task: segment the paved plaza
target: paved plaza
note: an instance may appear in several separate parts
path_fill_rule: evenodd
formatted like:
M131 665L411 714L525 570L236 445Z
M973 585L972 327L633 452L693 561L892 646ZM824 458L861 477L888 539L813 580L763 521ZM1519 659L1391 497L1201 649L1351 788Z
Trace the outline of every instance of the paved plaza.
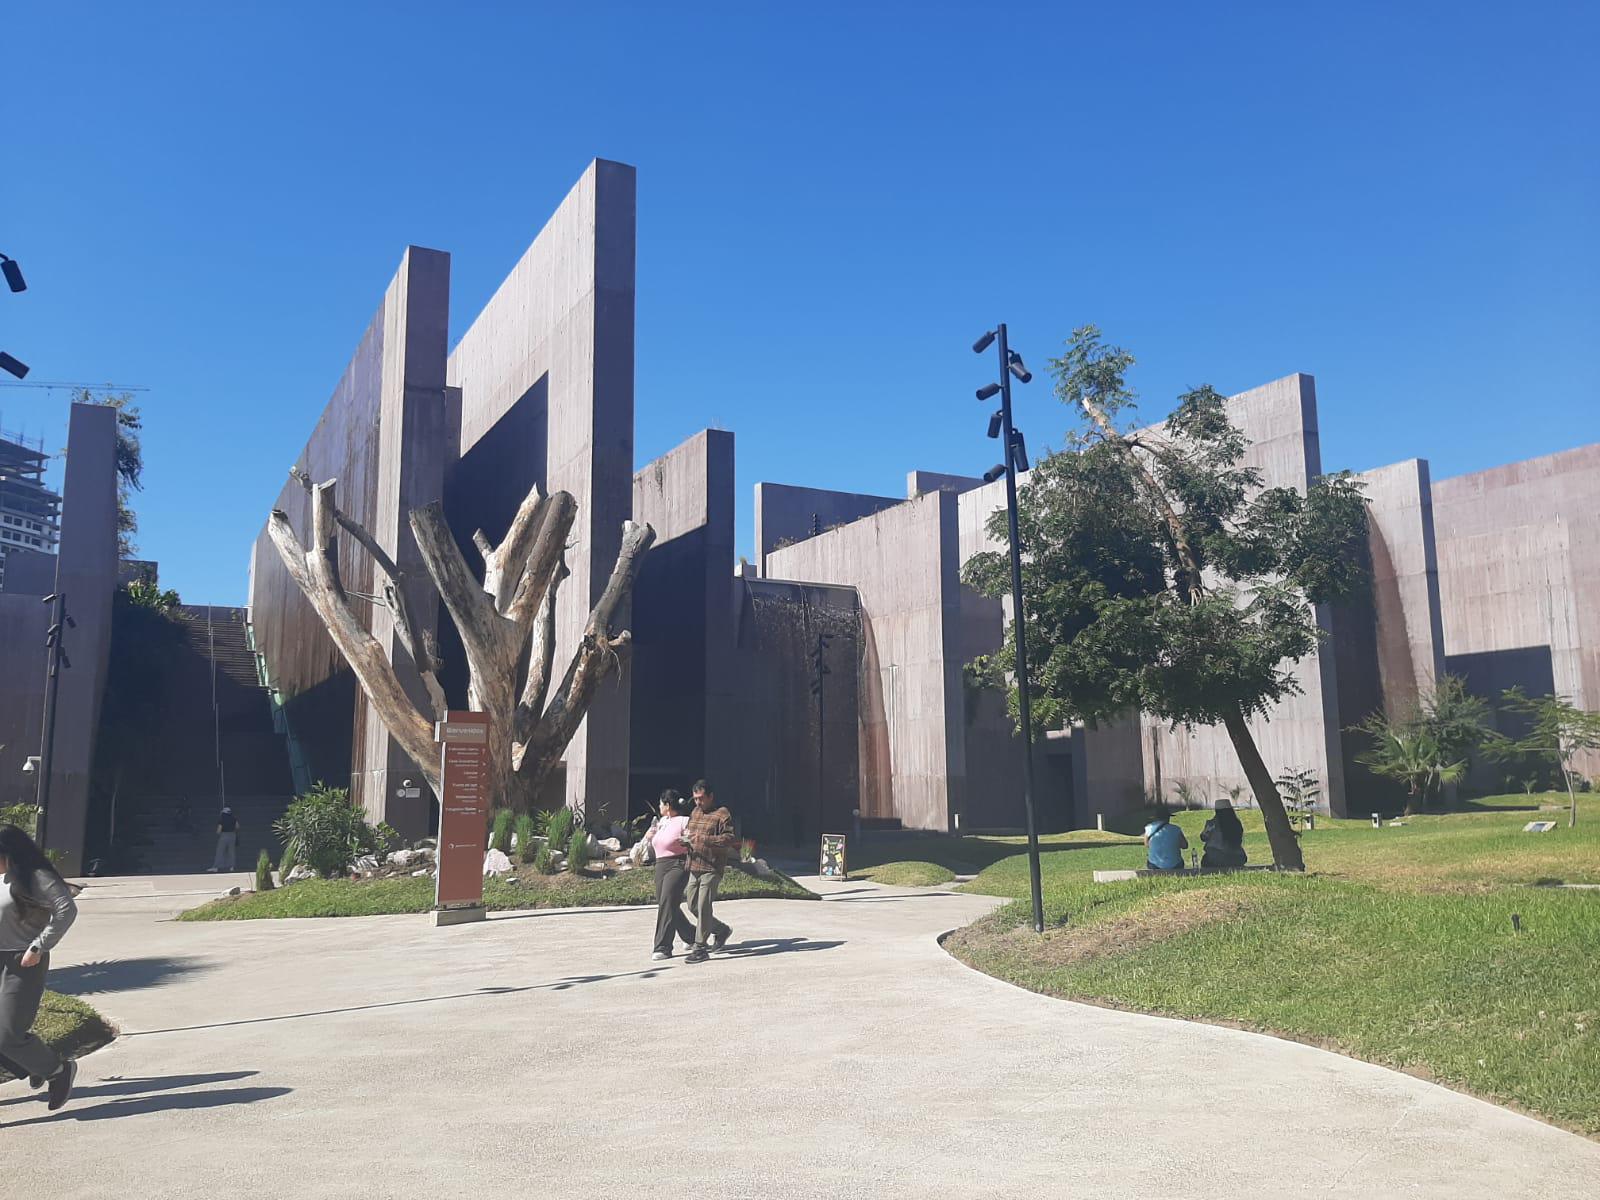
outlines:
M217 876L95 881L80 900L82 916L55 963L54 986L86 997L124 1032L113 1045L84 1059L75 1101L54 1116L18 1082L0 1086L0 1117L9 1173L33 1194L63 1197L402 1196L988 1197L1053 1196L1276 1197L1299 1192L1337 1197L1592 1197L1600 1193L1600 1145L1408 1076L1273 1038L1069 1004L1024 992L970 971L944 954L935 936L985 912L994 901L978 896L806 881L829 894L822 903L740 900L719 909L734 928L734 951L705 965L649 961L653 911L614 908L501 914L480 925L434 930L425 917L189 924L168 919L217 891Z

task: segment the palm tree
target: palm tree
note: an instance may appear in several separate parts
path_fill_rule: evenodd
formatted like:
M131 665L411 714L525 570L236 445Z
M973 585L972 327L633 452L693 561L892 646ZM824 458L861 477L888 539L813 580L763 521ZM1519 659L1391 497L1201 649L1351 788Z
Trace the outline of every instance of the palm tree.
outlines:
M1429 803L1446 785L1460 782L1467 775L1468 761L1465 757L1450 761L1440 738L1424 725L1410 721L1392 721L1382 713L1374 713L1357 727L1373 738L1373 747L1365 753L1357 756L1357 760L1379 775L1396 780L1405 785L1408 793L1406 812L1410 816Z

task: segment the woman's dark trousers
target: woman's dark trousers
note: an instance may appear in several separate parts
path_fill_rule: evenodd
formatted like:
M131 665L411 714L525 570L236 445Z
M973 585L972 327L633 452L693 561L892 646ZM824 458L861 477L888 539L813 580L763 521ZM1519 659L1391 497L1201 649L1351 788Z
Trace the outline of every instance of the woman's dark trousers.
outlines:
M658 914L654 948L655 952L672 953L674 932L687 946L693 946L695 938L695 927L681 911L688 880L687 863L683 856L656 860L655 866L655 886L658 905Z

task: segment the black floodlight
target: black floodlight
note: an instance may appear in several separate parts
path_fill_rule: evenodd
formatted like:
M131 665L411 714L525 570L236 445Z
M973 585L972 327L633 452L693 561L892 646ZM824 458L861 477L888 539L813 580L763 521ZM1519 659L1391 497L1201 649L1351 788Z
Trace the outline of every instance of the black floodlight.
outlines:
M1002 429L1003 413L998 410L991 415L989 420L987 436L992 439L999 438Z
M997 383L991 383L981 388L976 391L976 398L980 401L987 401L1001 391L1001 385Z
M992 344L996 336L996 330L990 330L975 341L972 348L974 353L982 353Z
M1030 469L1023 436L1020 430L1013 429L1011 437L1011 457L1014 468L1020 472L1025 472Z
M1024 384L1031 382L1032 376L1027 370L1020 355L1014 351L1010 351L1008 367L1012 375Z
M25 378L29 371L28 366L12 356L4 352L0 352L0 368L19 379Z
M985 483L993 483L1005 474L1006 468L1004 464L997 464L984 474L983 479Z
M0 274L3 274L6 282L12 292L19 293L26 290L26 283L19 266L16 261L0 253Z

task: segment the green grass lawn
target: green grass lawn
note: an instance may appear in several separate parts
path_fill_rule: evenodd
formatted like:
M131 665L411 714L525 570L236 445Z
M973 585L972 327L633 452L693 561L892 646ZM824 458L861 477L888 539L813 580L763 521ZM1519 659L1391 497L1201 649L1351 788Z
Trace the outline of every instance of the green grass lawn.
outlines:
M115 1038L117 1032L93 1008L77 999L46 990L41 1002L39 1011L31 1030L60 1054L80 1056L107 1044ZM0 1065L0 1082L14 1077Z
M1307 1040L1521 1107L1591 1136L1600 1134L1600 891L1528 887L1545 881L1600 882L1600 800L1581 801L1579 827L1568 830L1563 815L1515 810L1556 798L1516 796L1480 802L1470 811L1410 818L1404 827L1373 830L1369 823L1324 821L1303 836L1307 875L1253 873L1093 884L1092 870L1141 866L1144 852L1137 839L1088 832L1045 838L1042 865L1047 931L1041 938L1029 929L1027 866L1021 839L950 839L937 857L967 861L1006 849L966 888L1017 900L946 940L950 950L968 964L1038 992L1189 1018L1227 1021ZM1246 811L1247 847L1253 862L1271 861L1257 815ZM1554 818L1562 823L1551 834L1522 834L1526 820ZM1178 816L1194 843L1205 814Z
M951 883L956 879L955 873L947 867L933 862L917 860L887 862L865 867L850 865L849 874L850 879L863 879L890 886L915 887L928 887Z
M434 906L435 880L424 877L373 880L306 880L270 891L214 900L181 914L179 920L199 921L277 918L361 916L427 912ZM517 885L495 878L485 880L485 905L492 911L561 907L654 904L653 871L646 869L628 871L602 878L577 877L564 873L545 877L526 870ZM817 899L816 895L782 874L763 880L731 868L724 876L717 901L752 898Z

